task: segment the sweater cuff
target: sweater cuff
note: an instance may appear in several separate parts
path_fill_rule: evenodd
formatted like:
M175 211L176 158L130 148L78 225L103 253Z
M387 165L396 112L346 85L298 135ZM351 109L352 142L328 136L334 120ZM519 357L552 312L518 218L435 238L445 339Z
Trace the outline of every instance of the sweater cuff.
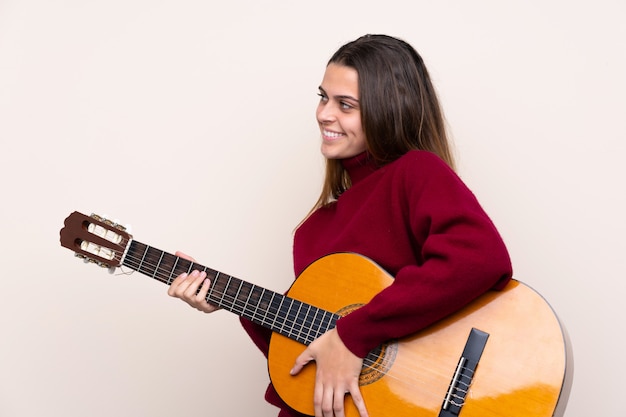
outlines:
M348 315L341 318L336 322L336 329L340 338L344 344L352 353L361 358L365 358L371 350L378 346L378 341L371 341L368 344L366 329L362 328L358 323L363 323L362 318L357 314L360 310L356 310Z

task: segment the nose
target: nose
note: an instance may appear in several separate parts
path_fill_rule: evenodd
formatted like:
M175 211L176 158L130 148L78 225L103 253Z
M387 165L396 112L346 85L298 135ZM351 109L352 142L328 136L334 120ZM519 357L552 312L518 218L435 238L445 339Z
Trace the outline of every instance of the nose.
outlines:
M336 112L331 103L329 102L320 102L317 108L316 115L317 119L320 124L327 124L331 123L336 120Z

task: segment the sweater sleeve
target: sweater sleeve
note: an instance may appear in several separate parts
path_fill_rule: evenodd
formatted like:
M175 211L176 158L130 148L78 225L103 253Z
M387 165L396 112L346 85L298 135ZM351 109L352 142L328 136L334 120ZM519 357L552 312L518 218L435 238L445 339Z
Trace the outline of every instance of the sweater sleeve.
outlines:
M486 291L503 288L512 276L512 267L508 253L499 233L472 193L452 170L442 161L433 155L423 152L417 152L407 158L398 179L398 194L396 200L400 206L415 245L413 249L418 260L415 264L404 265L396 272L394 282L378 294L367 304L337 321L337 330L343 342L355 354L363 358L371 350L387 340L404 337L418 331L458 310Z

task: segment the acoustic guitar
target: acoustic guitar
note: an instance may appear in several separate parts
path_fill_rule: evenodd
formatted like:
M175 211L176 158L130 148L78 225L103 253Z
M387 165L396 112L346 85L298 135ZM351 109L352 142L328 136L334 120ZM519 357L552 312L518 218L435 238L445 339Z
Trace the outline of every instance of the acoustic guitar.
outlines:
M370 352L365 359L360 378L360 388L371 417L538 417L563 416L572 383L572 353L567 335L551 307L539 294L519 281L513 279L504 290L488 292L458 312L409 337L389 341ZM212 283L206 301L272 330L268 363L270 378L281 398L293 408L304 414L313 415L314 363L307 365L298 376L291 376L289 372L296 358L308 344L333 327L339 318L369 301L373 296L392 283L393 278L371 260L355 253L339 253L326 256L311 264L295 281L287 294L277 293L136 241L122 226L101 217L74 212L67 218L60 232L61 245L75 252L76 256L110 269L126 267L169 285L179 274L196 270L205 271ZM347 395L345 412L347 417L358 417L358 411Z

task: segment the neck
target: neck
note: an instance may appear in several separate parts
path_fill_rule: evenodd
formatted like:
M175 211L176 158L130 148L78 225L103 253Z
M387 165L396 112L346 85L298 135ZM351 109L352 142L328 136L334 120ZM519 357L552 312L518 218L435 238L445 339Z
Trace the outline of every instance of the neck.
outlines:
M134 240L129 245L122 265L166 284L170 285L174 278L184 272L189 273L193 270L205 271L212 283L206 298L207 302L229 311L282 335L306 345L334 326L339 317L337 314L327 311L255 285L237 278L163 251Z

